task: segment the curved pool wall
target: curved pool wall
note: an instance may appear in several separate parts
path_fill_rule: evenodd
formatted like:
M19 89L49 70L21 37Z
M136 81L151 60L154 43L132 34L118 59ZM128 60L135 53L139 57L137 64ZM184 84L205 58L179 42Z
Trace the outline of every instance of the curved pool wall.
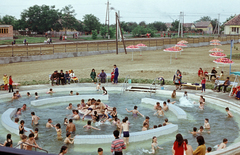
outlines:
M36 106L40 106L53 103L59 102L63 102L80 101L81 99L88 100L90 98L100 99L100 100L104 101L108 100L109 95L74 95L72 96L55 97L42 99L31 101L31 105Z
M12 119L15 114L16 114L17 108L10 108L4 112L1 117L1 121L2 125L6 128L5 129L12 133L17 134L15 135L19 135L19 125L13 122ZM26 133L30 133L30 129L31 131L32 129L25 127L23 128L28 132Z
M194 99L199 100L199 97L202 95L203 95L206 100L206 102L212 102L210 103L224 108L229 107L231 110L232 111L236 113L240 113L240 105L237 104L223 99L207 95L202 94L188 94L188 97ZM207 154L211 155L234 155L238 153L239 155L240 151L240 142L237 142L233 144L222 150L214 151L210 153ZM156 93L158 94L165 95L169 95L169 97L172 93L172 91L162 90L157 90ZM184 92L180 93L181 92L177 93L177 96L180 97L184 94Z
M134 132L130 132L129 142L136 142L148 140L152 139L153 136L157 136L157 137L173 133L177 131L178 131L178 125L173 124L169 124L169 125L162 127L145 131ZM115 139L113 135L113 134L109 135L81 135L75 136L74 143L77 144L97 144L110 143Z
M187 119L187 115L185 111L179 107L172 104L168 104L169 110L173 112L177 117L179 119ZM141 102L144 103L154 105L156 105L156 102L159 102L162 107L163 105L163 101L158 100L150 98L142 98Z

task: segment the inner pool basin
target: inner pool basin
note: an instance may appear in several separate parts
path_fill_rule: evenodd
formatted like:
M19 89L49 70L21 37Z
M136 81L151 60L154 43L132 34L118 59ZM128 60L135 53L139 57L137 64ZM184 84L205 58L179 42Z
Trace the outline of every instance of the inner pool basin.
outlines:
M240 114L230 107L231 111L235 117L227 119L225 108L228 103L223 103L224 101L205 96L206 100L204 111L198 108L199 104L192 105L188 105L179 101L183 93L179 92L177 98L171 99L171 91L159 90L154 94L139 92L122 92L117 89L114 91L108 91L108 96L103 96L102 93L94 90L84 91L78 91L80 95L69 96L69 91L57 91L51 95L41 91L38 93L40 97L36 100L34 96L30 97L25 96L27 91L20 92L23 97L12 101L10 97L0 95L1 101L1 106L0 110L2 121L0 124L0 142L3 143L8 133L12 133L13 147L16 146L20 138L16 131L14 131L14 124L9 121L3 121L9 116L14 123L15 114L8 114L7 111L15 108L21 108L23 104L27 104L27 110L23 112L19 119L25 121L25 128L34 130L37 127L31 125L31 112L35 112L36 115L40 117L38 128L39 130L39 137L36 141L39 146L51 153L58 154L61 147L66 136L66 127L63 122L65 117L71 119L72 111L65 109L71 102L75 108L80 102L84 98L86 103L89 98L101 99L103 103L107 104L108 106L117 108L118 118L121 120L127 116L130 123L130 143L127 147L127 149L122 152L127 155L148 155L151 151L152 136L157 136L158 144L164 150L158 150L156 154L165 155L172 155L172 147L177 133L181 133L185 139L188 139L188 143L192 146L195 151L198 145L195 137L189 133L195 127L203 126L205 118L208 118L211 126L210 133L202 133L206 143L206 147L211 147L215 150L214 146L220 144L225 137L229 140L227 146L235 145L234 143L240 142L239 134ZM78 154L85 155L96 155L99 147L103 148L105 154L111 154L110 150L111 142L114 138L112 132L118 128L109 122L101 123L92 123L93 126L102 130L88 130L82 127L87 124L89 117L84 120L75 120L72 122L76 125L75 144L68 144L68 155L74 155ZM141 131L144 118L140 116L133 117L132 113L129 113L124 109L133 110L134 105L138 107L138 111L144 115L150 117L150 129L155 125L163 124L166 117L172 124L162 127L145 131ZM153 107L158 100L161 104L168 99L177 102L173 105L169 105L169 109L163 117L154 115L155 111ZM46 129L45 125L50 117L53 121L54 125L60 122L62 131L63 140L58 140L55 128ZM199 98L199 94L189 94L190 103L194 102L198 103ZM29 131L24 134L29 135Z

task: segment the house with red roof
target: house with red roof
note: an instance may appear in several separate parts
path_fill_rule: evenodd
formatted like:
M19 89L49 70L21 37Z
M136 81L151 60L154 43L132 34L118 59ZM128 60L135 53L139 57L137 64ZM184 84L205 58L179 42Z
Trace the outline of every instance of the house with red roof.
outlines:
M227 35L232 34L240 34L239 32L240 30L240 14L236 16L224 24L224 34L229 34Z
M211 34L212 34L213 28L212 23L211 25L211 21L201 21L196 23L195 24L195 29L201 29L204 33Z
M184 27L186 31L194 30L195 29L195 25L192 23L184 23L183 26Z

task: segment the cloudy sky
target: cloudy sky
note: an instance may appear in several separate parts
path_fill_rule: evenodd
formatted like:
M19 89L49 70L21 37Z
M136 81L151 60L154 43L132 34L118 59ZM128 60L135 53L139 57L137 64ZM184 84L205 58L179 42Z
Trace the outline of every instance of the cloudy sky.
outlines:
M120 11L121 21L126 21L128 22L133 21L138 22L144 21L148 23L156 21L169 22L179 18L179 14L181 11L185 13L184 20L185 23L189 22L193 22L197 20L203 16L209 16L212 18L218 18L218 14L220 14L220 22L224 22L226 18L232 15L240 14L240 0L176 0L109 0L110 4L110 7L114 7L115 9ZM55 5L57 9L60 9L67 5L72 5L75 10L76 14L76 18L81 20L85 14L93 14L100 19L101 23L105 23L106 9L106 4L107 0L10 0L0 4L0 16L3 16L7 14L19 18L22 11L34 5ZM110 23L114 23L114 9L110 13Z

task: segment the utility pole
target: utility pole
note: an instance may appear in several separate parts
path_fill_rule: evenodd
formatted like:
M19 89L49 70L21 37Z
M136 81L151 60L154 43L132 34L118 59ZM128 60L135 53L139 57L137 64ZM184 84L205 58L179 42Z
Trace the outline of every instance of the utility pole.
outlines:
M117 29L118 25L118 17L117 12L115 13L116 19L116 54L118 54L118 33Z
M183 28L184 16L184 12L182 12L182 16L181 29L181 38L183 38Z
M121 36L121 28L118 27L118 31L120 43L122 41ZM120 15L120 11L118 9L118 21L120 26L120 17L121 19Z
M220 18L220 14L218 14L218 36L219 34L219 30Z
M109 36L109 22L110 24L109 17L109 4L110 6L109 0L107 2L106 15L105 21L105 25L108 25L108 39L110 39Z
M180 34L180 28L181 16L182 12L180 12L179 19L178 32L178 38Z

